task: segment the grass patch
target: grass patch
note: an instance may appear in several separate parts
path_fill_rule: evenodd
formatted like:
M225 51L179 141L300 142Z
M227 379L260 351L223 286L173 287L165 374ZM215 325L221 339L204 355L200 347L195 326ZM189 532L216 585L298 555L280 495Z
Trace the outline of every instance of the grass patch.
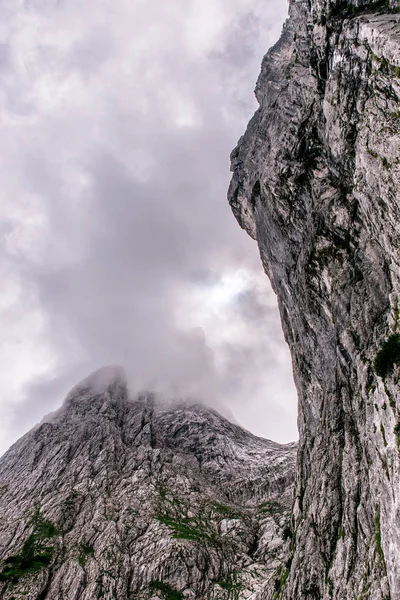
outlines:
M277 573L278 577L275 581L275 592L273 598L273 600L277 600L278 599L289 576L290 571L287 568L283 570L284 569L280 566Z
M224 590L228 592L228 597L234 599L234 600L238 598L240 593L242 589L242 584L239 577L237 573L231 573L223 580L219 580L215 582L218 585Z
M222 519L226 518L231 519L240 519L241 515L233 507L216 501L204 502L198 505L192 504L190 505L176 497L173 492L164 488L164 493L160 495L157 509L154 516L161 523L167 526L171 531L172 538L205 543L220 547L224 544L219 531L219 525Z
M182 594L169 586L169 585L159 581L151 581L149 584L149 588L152 590L160 591L162 594L165 600L182 600Z
M279 503L272 501L268 501L263 503L258 506L258 511L261 513L267 513L272 515L279 514L283 514L285 511L284 507L279 504Z
M80 565L84 567L86 563L89 559L94 557L94 547L85 543L81 543L79 547L79 556L78 560Z
M382 157L382 166L387 170L391 169L392 165L387 159L386 157Z
M390 407L394 410L396 409L396 405L395 401L386 384L384 385L385 392L388 398Z
M38 508L35 512L31 522L34 528L33 531L25 541L19 553L11 556L4 561L2 570L0 573L0 581L10 582L15 583L24 576L38 572L49 565L51 561L53 552L53 547L46 545L46 540L58 534L55 526L52 522L42 519Z
M185 539L191 541L205 541L214 544L218 544L219 540L219 535L196 517L193 518L183 515L178 519L177 517L164 514L157 514L156 517L159 522L169 527L172 532L172 537L175 539Z
M373 158L377 158L378 157L378 153L372 149L367 146L367 151Z
M238 511L237 511L230 506L218 502L214 502L212 505L212 509L224 518L229 519L239 519L242 517L241 516Z
M389 336L389 338L383 343L381 348L378 352L375 359L374 366L376 373L383 379L385 379L387 375L393 371L394 366L400 364L400 334L396 333Z

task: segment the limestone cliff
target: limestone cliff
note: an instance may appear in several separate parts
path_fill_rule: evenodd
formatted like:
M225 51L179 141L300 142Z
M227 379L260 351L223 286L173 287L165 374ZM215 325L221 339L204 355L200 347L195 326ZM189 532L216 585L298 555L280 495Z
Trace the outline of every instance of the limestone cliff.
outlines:
M156 600L225 600L239 598L259 599L277 567L283 571L284 556L290 543L288 517L292 499L297 444L283 446L256 437L204 406L188 403L160 404L150 393L131 399L120 370L105 369L86 379L69 394L62 408L18 441L0 460L0 598L7 600Z
M299 455L294 508L292 514L292 541L285 571L265 593L265 599L400 599L400 473L399 469L400 417L399 369L400 353L399 317L400 269L400 3L367 1L291 0L288 20L278 43L266 55L255 91L260 106L232 155L233 177L229 193L230 204L241 226L258 242L262 262L278 298L284 332L292 354L294 375L299 397Z

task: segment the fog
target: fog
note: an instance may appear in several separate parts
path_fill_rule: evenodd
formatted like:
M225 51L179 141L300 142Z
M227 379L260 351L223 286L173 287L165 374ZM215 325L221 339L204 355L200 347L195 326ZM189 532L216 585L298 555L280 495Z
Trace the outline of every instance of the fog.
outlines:
M261 267L256 244L241 230L232 215L225 196L229 182L229 155L256 107L253 91L263 54L278 39L287 9L286 1L269 0L133 0L67 0L0 1L2 20L0 27L1 120L0 287L1 348L0 453L47 413L57 408L70 388L92 371L106 364L123 366L134 390L151 389L170 395L192 395L217 408L224 406L239 423L257 434L282 442L296 439L297 405L289 355L281 330L276 300Z

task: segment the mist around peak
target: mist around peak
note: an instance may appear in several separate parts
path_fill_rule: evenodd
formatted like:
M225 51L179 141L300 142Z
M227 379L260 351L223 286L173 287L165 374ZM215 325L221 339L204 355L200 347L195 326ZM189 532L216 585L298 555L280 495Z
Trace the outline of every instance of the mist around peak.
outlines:
M0 408L0 447L2 451L44 414L58 408L73 385L103 364L122 365L135 392L148 389L164 395L221 400L242 424L260 434L286 441L296 436L296 402L289 355L282 334L275 297L263 273L255 243L239 230L226 202L230 151L257 105L252 91L266 47L277 39L287 11L286 1L206 0L189 4L183 0L137 2L106 0L93 10L89 1L12 3L4 16L3 27L12 33L0 49L4 102L0 166L3 173L0 224L6 236L0 257L0 272L9 289L1 299L3 326L0 382L3 398Z

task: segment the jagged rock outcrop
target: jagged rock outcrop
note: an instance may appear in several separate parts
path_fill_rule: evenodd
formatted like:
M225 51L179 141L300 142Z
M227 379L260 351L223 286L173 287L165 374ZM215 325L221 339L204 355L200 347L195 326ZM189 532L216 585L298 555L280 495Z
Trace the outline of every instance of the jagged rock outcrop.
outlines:
M167 406L148 393L131 400L122 372L117 369L104 369L87 378L69 394L62 408L19 440L0 460L0 597L6 600L91 600L207 599L260 598L264 587L277 568L283 569L283 560L289 544L288 518L292 501L297 445L283 446L254 436L210 409L197 404L183 403Z
M258 242L262 262L278 298L285 336L292 354L294 374L299 396L299 460L292 523L292 542L287 571L274 587L265 590L265 598L306 599L400 599L399 421L400 417L399 369L400 353L399 316L400 262L400 2L367 1L290 0L290 15L279 42L266 54L255 92L260 106L232 155L233 176L228 197L241 226Z

